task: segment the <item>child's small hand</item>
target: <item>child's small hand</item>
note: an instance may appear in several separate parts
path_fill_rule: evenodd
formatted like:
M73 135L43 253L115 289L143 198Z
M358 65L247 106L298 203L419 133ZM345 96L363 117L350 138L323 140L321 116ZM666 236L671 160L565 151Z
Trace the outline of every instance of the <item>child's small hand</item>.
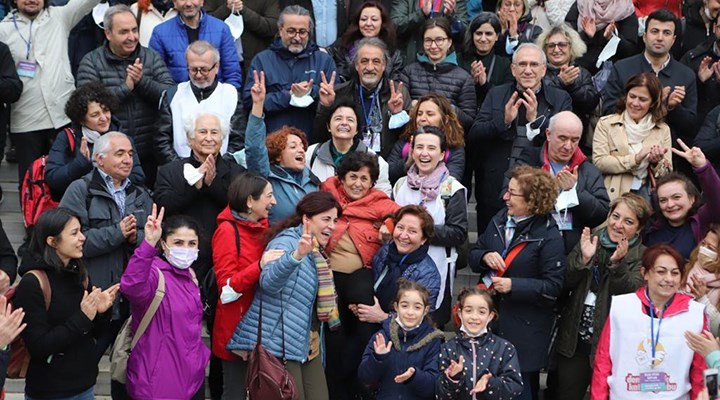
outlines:
M447 369L445 371L448 378L452 378L453 377L460 373L464 368L464 358L461 354L457 362L455 360L451 360L451 362Z
M389 353L391 349L392 344L391 340L385 343L385 339L382 333L378 333L375 338L373 344L375 353L379 355L383 355Z
M395 383L402 383L406 381L412 377L414 375L415 369L414 367L409 367L405 372L401 374L396 376L394 379Z
M489 373L485 373L487 374L482 375L478 381L475 386L470 392L471 395L484 392L486 390L488 381L492 375Z

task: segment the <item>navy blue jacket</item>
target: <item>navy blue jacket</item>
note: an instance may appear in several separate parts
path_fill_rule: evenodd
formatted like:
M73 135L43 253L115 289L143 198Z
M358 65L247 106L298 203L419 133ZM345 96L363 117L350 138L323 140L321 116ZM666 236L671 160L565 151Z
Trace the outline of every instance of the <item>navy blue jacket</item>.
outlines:
M264 105L265 118L268 133L274 132L286 125L295 127L303 131L308 137L308 142L312 144L318 141L310 139L316 109L319 102L319 86L321 82L320 72L323 71L328 80L336 70L336 66L331 56L319 50L318 46L310 40L305 49L298 54L293 54L283 46L279 38L271 44L269 48L259 53L251 62L242 96L246 110L250 110L252 106L252 98L250 90L254 84L253 70L264 71L267 93ZM315 101L309 106L305 108L294 107L290 105L291 96L290 91L292 84L306 81L313 79L313 87L310 94Z
M148 46L159 53L165 62L175 83L181 83L189 80L189 76L185 54L186 49L189 43L186 27L179 15L158 25L154 29ZM220 82L231 84L241 91L242 87L242 74L239 59L233 38L229 28L223 21L209 15L203 9L199 26L199 40L209 41L220 53L220 61L217 76Z
M518 224L511 243L505 244L505 225L507 218L507 209L502 209L492 220L469 253L469 265L474 272L486 274L490 269L481 258L488 252L497 252L501 254L506 247L510 250L522 243L526 243L525 247L520 251L505 272L504 277L511 278L512 286L510 293L495 295L495 301L498 307L498 313L503 317L498 320L498 335L510 341L516 348L521 362L522 371L537 371L546 366L552 326L554 321L553 309L562 290L566 270L563 240L552 216L548 215L535 216Z
M374 350L375 335L371 338L366 347L358 371L358 377L361 383L378 389L376 400L386 399L399 400L406 399L421 400L435 398L435 384L438 374L438 362L441 344L445 334L433 328L427 320L414 330L406 331L400 327L395 318L383 321L382 328L377 334L383 335L386 343L391 340L392 347L389 353L382 355L376 354ZM394 382L394 377L407 371L408 367L415 367L415 372L409 380L399 384Z

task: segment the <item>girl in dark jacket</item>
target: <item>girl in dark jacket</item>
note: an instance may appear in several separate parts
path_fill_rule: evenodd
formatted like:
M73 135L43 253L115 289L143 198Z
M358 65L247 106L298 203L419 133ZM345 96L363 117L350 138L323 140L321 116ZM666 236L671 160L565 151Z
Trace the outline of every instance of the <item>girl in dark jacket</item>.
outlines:
M559 191L555 179L550 174L539 169L523 165L514 168L507 190L503 196L506 207L495 216L470 252L469 259L472 270L483 274L483 283L495 290L498 309L505 316L498 324L498 334L513 343L522 362L523 392L519 399L537 399L539 388L539 369L546 367L552 327L555 318L553 309L561 292L565 273L564 243L554 219L551 215Z
M381 330L369 342L364 353L358 372L360 381L370 386L377 387L377 399L435 399L435 383L438 373L438 359L443 333L433 327L426 318L430 309L429 292L423 285L400 278L394 305L397 316L384 322Z
M26 377L25 399L61 399L92 400L98 372L98 359L92 356L96 351L95 339L110 322L103 315L112 305L119 288L117 284L103 291L89 285L87 270L82 262L84 238L78 217L68 210L62 207L43 212L35 226L28 253L33 259L24 260L19 272L24 275L16 291L14 306L24 308L26 326L22 336L31 358Z
M464 289L458 296L457 316L461 324L459 334L441 346L440 359L440 373L438 378L436 392L439 399L472 400L478 395L487 400L499 400L512 399L519 395L523 389L519 363L515 347L509 342L488 331L488 324L498 317L496 306L488 291L476 287Z

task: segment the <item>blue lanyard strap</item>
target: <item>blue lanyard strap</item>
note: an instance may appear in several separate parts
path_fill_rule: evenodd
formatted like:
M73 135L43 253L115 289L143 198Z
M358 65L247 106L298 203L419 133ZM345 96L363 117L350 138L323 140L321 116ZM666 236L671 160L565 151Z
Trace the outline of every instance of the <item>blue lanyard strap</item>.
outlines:
M30 21L29 38L26 40L20 31L16 20L16 13L14 13L12 17L13 22L14 26L20 37L26 45L26 60L30 60L30 54L32 43L32 28L33 20Z
M650 322L651 356L652 354L651 367L654 368L656 360L655 356L656 354L656 349L659 343L660 331L662 322L667 303L663 308L659 315L658 320L658 329L655 335L654 328L654 321L655 317L654 306L649 296L648 289L646 288L645 292L649 302Z
M363 115L365 122L366 129L370 130L370 114L372 114L372 110L375 104L377 98L377 94L378 90L376 89L373 93L370 100L370 107L369 112L366 111L365 106L363 91L362 85L359 83L359 90L361 98L361 104L363 112Z

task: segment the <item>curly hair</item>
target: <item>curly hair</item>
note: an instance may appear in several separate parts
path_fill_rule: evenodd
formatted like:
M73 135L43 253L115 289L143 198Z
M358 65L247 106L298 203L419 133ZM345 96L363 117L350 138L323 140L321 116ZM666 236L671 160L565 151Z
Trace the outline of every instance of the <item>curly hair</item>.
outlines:
M102 108L106 108L112 112L118 107L118 101L114 94L107 89L100 81L92 81L78 87L70 96L65 106L65 113L71 120L75 124L81 125L85 120L90 102L96 102L100 104Z
M387 46L390 52L394 52L396 48L396 33L394 25L388 12L380 2L375 0L368 0L362 4L350 21L347 29L340 39L340 43L343 49L347 51L355 43L363 37L359 27L359 23L361 15L364 9L371 8L375 8L379 10L381 15L381 26L380 31L377 37L383 41Z
M287 125L269 134L266 138L266 145L268 153L268 157L271 164L277 164L281 155L287 144L289 135L294 135L300 138L304 149L307 150L308 146L307 138L304 132L294 127L291 127Z
M549 173L538 168L531 167L527 165L519 165L512 169L512 177L516 180L527 203L529 213L533 215L545 215L551 212L554 208L555 202L559 194L559 188L555 179Z
M539 35L535 42L539 46L545 51L547 43L551 37L557 34L563 35L567 40L569 44L570 57L570 62L583 56L587 51L587 46L577 31L565 24L552 27L550 30L544 31Z
M418 126L416 121L419 108L424 102L429 101L437 105L440 110L443 122L441 128L446 136L447 144L448 148L465 147L464 136L464 130L452 105L447 98L436 93L428 93L418 99L417 103L412 108L410 112L410 119L399 139L407 141L417 132Z
M667 113L667 109L663 99L662 86L659 80L655 74L650 72L644 72L633 76L626 82L624 95L618 98L616 113L621 114L626 110L626 99L629 91L637 87L645 87L649 92L651 99L651 103L649 111L651 113L653 122L658 123L664 120Z

